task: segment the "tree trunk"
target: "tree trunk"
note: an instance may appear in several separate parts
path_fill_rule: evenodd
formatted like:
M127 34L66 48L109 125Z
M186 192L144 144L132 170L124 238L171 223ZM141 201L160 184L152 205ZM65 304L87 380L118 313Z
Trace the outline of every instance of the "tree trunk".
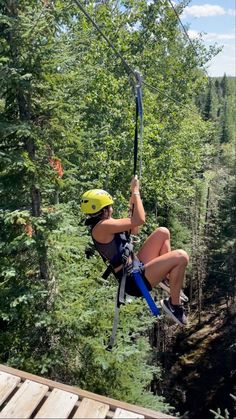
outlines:
M25 122L29 124L31 121L31 105L30 86L24 90L18 80L18 85L16 89L16 100L18 107L18 112L20 121ZM37 246L39 265L40 277L45 280L49 280L49 273L48 264L47 249L43 235L43 234L35 229L35 237ZM39 188L37 186L36 177L34 174L30 181L31 209L33 217L41 217L41 196ZM14 28L13 31L9 31L8 40L10 48L13 65L17 70L20 66L19 61L19 55L18 42L15 41L18 40L17 33L14 33ZM30 137L25 137L23 140L25 149L27 152L31 161L35 163L35 147L34 140ZM12 18L17 20L18 14L18 2L9 0L6 3L7 14Z

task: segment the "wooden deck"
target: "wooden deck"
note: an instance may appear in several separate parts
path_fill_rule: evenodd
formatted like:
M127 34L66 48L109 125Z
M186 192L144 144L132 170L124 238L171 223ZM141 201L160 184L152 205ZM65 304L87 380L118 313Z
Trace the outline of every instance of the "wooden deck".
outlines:
M175 417L155 411L105 397L67 385L50 380L6 366L0 364L0 418L55 418L99 418L107 419L130 418L169 419Z

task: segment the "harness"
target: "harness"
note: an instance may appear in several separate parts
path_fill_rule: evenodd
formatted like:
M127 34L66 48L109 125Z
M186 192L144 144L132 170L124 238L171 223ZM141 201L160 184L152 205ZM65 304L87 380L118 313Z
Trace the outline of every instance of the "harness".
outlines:
M127 277L131 276L134 281L141 292L142 296L146 301L153 315L154 316L158 316L160 312L148 290L142 276L143 269L143 265L134 254L132 241L130 236L127 232L123 233L116 233L113 239L116 243L118 250L117 254L110 260L107 268L101 278L107 279L112 272L119 282L115 303L115 310L112 331L106 350L111 351L113 347L117 330L119 318L120 307L125 304L125 300L126 294L125 290ZM99 243L92 237L94 245L97 250L106 264L107 259L101 249L100 243ZM115 272L115 268L119 267L122 263L123 266L122 271L122 275ZM92 230L95 225L91 229L91 237L92 235Z
M160 315L160 312L147 288L147 287L143 280L142 273L143 269L143 265L134 255L133 250L133 246L130 241L125 248L123 258L124 262L123 267L123 275L118 287L115 303L115 310L112 331L106 350L111 351L114 344L118 325L120 308L122 304L125 304L125 290L127 275L131 276L140 290L148 305L154 317ZM130 266L129 261L130 256L132 258L132 262Z

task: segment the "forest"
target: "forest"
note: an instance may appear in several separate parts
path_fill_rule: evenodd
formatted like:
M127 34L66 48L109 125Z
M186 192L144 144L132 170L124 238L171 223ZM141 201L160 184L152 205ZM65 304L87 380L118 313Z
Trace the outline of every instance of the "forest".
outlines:
M169 1L119 0L85 0L83 6L123 58L119 57L78 7L78 2L70 0L1 0L0 5L0 307L0 363L100 394L188 419L203 418L233 418L235 414L235 364L236 218L236 145L235 127L236 111L236 79L232 77L209 78L206 71L207 64L221 49L215 44L207 50L200 38L189 42ZM143 299L134 299L122 307L115 346L110 353L106 349L112 326L117 285L115 279L103 280L104 264L92 247L91 238L80 209L81 196L87 189L98 188L107 189L114 198L114 217L127 216L131 179L133 175L133 147L135 124L135 103L132 75L128 73L123 61L142 74L143 111L144 117L142 159L139 153L141 193L146 213L146 222L141 230L136 249L158 225L170 229L173 248L183 248L189 253L190 260L185 279L185 292L190 299L186 308L189 320L187 328L176 326L164 314L154 319ZM152 291L158 306L163 293L159 288ZM175 8L180 17L187 2L182 1Z

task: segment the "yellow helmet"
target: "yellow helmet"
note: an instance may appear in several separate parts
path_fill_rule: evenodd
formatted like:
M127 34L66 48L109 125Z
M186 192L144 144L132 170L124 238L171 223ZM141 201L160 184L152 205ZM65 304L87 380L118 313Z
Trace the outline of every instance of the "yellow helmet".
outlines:
M107 192L101 189L93 189L86 192L82 195L81 207L81 211L85 214L94 214L98 212L103 208L109 205L113 205L113 200L110 194Z

